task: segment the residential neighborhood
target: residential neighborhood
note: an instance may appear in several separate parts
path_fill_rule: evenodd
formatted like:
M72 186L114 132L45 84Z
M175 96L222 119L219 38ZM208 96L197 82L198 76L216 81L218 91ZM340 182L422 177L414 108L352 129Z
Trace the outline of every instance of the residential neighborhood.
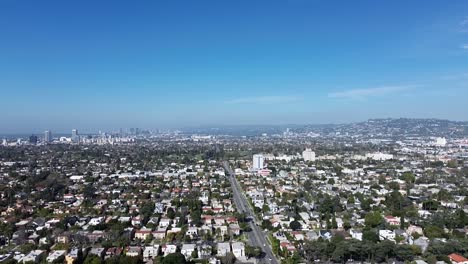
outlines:
M368 132L344 136L340 133L327 133L296 130L278 135L250 137L216 136L202 138L177 134L142 137L120 144L91 144L84 142L7 145L0 147L0 263L298 263L467 263L468 247L467 139L457 136L444 139L428 135L395 138L390 135L369 136Z

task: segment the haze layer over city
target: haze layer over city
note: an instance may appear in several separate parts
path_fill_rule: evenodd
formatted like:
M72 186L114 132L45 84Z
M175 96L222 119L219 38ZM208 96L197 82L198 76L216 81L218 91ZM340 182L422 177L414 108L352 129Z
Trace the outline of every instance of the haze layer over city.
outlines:
M104 264L136 263L175 264L193 263L214 264L292 264L329 263L468 264L468 1L306 1L302 0L266 1L62 1L0 0L0 73L1 109L0 130L0 264L29 263Z

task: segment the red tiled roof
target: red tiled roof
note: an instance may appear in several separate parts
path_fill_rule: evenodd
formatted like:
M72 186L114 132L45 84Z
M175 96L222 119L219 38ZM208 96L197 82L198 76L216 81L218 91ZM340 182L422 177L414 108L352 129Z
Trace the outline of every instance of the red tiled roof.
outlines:
M468 259L458 254L454 253L451 254L447 256L453 261L459 263L463 262L467 262L468 260Z

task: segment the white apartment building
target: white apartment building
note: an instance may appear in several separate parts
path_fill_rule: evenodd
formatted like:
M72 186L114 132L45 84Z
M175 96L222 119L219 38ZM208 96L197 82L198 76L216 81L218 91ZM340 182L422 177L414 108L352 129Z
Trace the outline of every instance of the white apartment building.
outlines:
M315 152L310 149L311 148L306 148L302 153L302 157L306 162L309 161L315 161Z
M253 163L252 169L256 171L259 170L263 169L264 165L264 159L265 159L263 155L261 154L257 154L253 155Z

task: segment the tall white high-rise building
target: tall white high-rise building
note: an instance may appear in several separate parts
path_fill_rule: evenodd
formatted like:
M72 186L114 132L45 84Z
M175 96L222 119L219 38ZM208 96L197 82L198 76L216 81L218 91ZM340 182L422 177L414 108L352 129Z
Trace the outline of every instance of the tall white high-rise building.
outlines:
M315 152L310 149L311 148L307 148L302 152L302 156L304 160L305 161L315 161Z
M52 140L52 135L51 131L48 130L44 132L44 142L51 142Z
M71 138L72 142L79 142L79 138L78 131L77 129L73 129L72 131Z
M259 170L263 169L264 163L264 156L261 154L257 154L253 155L253 170Z

